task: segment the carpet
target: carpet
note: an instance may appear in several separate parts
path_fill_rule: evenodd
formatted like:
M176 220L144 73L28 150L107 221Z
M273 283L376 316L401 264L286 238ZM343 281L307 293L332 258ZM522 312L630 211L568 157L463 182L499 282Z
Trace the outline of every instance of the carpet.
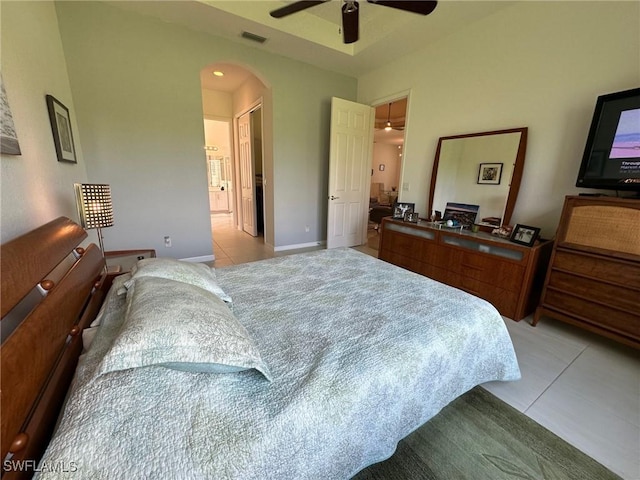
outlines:
M476 387L452 402L431 420L400 442L393 456L383 462L375 464L357 474L352 480L449 480L456 479L483 480L521 479L530 480L597 480L620 479L620 477L534 421L480 387Z

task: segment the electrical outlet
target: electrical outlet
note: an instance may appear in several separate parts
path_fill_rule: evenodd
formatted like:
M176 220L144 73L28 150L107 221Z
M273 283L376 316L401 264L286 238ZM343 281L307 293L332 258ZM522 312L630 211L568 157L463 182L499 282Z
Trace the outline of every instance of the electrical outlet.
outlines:
M305 232L307 232L307 234L310 230L310 229L309 225L306 225L305 228Z
M167 248L171 248L172 246L172 241L170 236L165 236L164 239L164 246Z
M409 191L410 189L410 183L406 182L405 181L402 185L402 190L405 191Z

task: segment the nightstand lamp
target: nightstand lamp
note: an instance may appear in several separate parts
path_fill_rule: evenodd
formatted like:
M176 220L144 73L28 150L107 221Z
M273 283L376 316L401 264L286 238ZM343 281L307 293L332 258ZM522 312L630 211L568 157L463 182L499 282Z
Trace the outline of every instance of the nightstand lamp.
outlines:
M104 253L103 239L101 231L102 228L113 226L114 222L113 215L113 210L110 186L105 184L82 184L76 183L74 185L76 196L76 201L79 215L83 228L88 229L96 228L99 242L100 249Z

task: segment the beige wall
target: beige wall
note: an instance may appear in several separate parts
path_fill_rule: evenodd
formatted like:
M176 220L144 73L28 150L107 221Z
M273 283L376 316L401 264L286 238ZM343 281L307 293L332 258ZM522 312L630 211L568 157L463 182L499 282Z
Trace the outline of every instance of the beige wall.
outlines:
M62 215L78 221L73 190L73 182L86 182L86 172L79 128L66 69L66 63L59 32L54 4L50 2L2 2L0 6L1 22L1 46L2 73L22 153L18 156L4 155L0 158L1 178L1 228L0 240L4 242L33 228ZM62 163L57 160L45 99L45 94L51 94L69 109L78 164ZM92 230L90 238L97 241Z
M231 93L206 89L202 89L202 95L203 113L207 116L220 117L232 119L233 115L233 97Z
M411 90L404 157L403 181L410 184L410 191L401 191L400 199L416 203L417 212L425 212L432 167L438 138L442 136L525 126L530 128L523 182L511 222L543 227L543 235L552 236L555 231L565 195L582 191L574 186L596 98L601 94L637 87L640 83L640 2L557 2L519 2L440 41L359 78L358 97L361 103L376 104L377 100L407 89Z
M395 145L375 142L373 150L373 161L372 166L373 174L371 178L371 183L384 183L385 190L390 191L394 187L399 188L398 182L401 164L399 154L402 151ZM384 171L379 170L380 164L385 164Z
M271 134L275 192L272 209L288 213L274 216L274 245L279 246L323 240L326 235L326 172L328 168L329 104L332 95L355 100L357 81L353 78L326 71L246 46L97 2L57 2L56 7L83 144L89 178L112 184L116 225L105 232L105 244L113 248L152 247L162 255L180 258L212 255L212 249L205 164L202 160L203 117L200 69L217 62L233 62L250 66L271 89L272 103L265 101L265 110L272 109L272 125L265 124L265 139ZM163 247L164 235L173 237L173 249ZM311 232L305 233L305 225L311 225Z

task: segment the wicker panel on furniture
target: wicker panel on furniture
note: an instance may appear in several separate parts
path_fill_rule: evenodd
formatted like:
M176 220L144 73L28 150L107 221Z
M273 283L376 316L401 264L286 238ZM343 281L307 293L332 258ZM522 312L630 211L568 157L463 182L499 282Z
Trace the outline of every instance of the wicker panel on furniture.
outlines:
M593 197L567 196L565 201L554 249L540 305L537 309L533 321L534 326L542 316L551 317L586 329L638 348L640 344L640 200L609 197Z

